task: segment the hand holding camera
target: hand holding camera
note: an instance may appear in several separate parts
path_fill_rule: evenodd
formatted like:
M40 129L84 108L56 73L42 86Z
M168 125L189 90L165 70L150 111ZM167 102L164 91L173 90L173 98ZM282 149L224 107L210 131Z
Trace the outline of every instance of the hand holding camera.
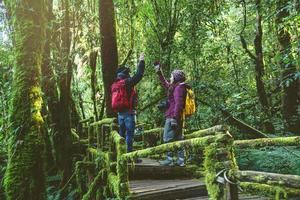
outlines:
M155 61L153 65L154 65L155 70L157 73L160 69L160 62L159 61Z

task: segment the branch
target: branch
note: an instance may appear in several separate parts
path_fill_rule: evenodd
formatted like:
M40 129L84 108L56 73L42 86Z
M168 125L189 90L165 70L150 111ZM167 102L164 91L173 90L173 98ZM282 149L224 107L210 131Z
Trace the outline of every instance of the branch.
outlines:
M251 53L247 46L246 40L244 39L243 35L240 35L240 37L242 45L243 48L250 58L254 60L255 61L256 61L256 57Z
M246 41L243 36L243 33L246 27L247 21L247 17L246 12L247 14L246 6L246 2L243 0L242 0L243 8L244 8L243 21L243 26L241 31L239 35L240 35L240 37L242 45L243 48L250 58L254 60L255 62L256 58L249 50L247 46L248 46Z

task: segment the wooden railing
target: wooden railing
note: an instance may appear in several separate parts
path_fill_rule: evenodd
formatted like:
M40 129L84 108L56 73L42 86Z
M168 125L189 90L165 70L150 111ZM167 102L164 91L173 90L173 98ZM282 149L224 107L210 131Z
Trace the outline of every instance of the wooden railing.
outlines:
M88 148L86 160L77 163L77 179L80 196L84 199L88 200L95 196L99 199L112 198L125 199L130 196L128 173L129 175L128 162L132 162L137 158L141 158L165 153L169 151L176 151L183 148L187 152L203 152L204 160L202 164L204 168L205 181L210 199L238 199L238 186L244 191L257 194L259 191L264 195L275 196L280 199L286 198L300 194L299 185L300 177L293 175L285 175L247 171L240 171L236 163L234 155L234 148L255 148L265 146L300 146L300 137L276 138L266 138L251 140L241 140L234 141L226 126L219 125L208 129L196 131L186 136L185 140L154 146L153 141L149 142L146 140L155 138L161 140L162 132L161 128L154 129L146 131L140 139L146 144L150 144L150 147L132 152L126 153L126 147L125 140L117 133L116 119L105 119L98 122L91 123L88 127ZM80 175L84 169L87 173L89 188L84 188ZM199 171L202 170L201 163L198 163Z

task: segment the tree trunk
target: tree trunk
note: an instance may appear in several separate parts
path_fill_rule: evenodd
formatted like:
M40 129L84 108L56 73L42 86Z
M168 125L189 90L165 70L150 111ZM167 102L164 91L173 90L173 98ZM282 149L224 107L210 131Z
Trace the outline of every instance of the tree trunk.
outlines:
M90 62L89 64L92 72L91 75L91 84L92 94L92 98L94 113L96 121L100 119L99 118L97 108L96 94L97 92L97 80L96 71L97 55L98 55L97 51L92 51L89 56Z
M117 43L116 38L115 21L115 17L113 0L100 0L99 3L100 28L101 38L101 54L102 70L104 86L104 94L106 102L106 113L107 117L111 117L115 115L112 109L111 104L111 86L115 78L116 71L118 66L118 60Z
M257 93L264 112L267 116L267 118L264 123L265 128L266 132L270 133L274 133L275 132L273 124L271 123L271 119L270 108L265 88L264 81L263 83L264 67L265 69L263 58L263 48L262 39L263 35L262 28L261 5L261 0L256 0L256 8L257 6L256 15L256 36L254 41L256 58L255 63L255 72L256 83Z
M40 80L41 76L40 72L41 68L43 50L44 48L45 26L44 15L46 2L42 0L12 1L7 0L6 5L11 6L13 13L16 64L14 69L13 92L12 108L11 113L12 131L10 136L9 155L9 159L6 172L5 181L6 196L8 200L23 200L25 199L40 200L46 199L45 177L44 166L44 137L42 133L43 121L41 113L42 103L42 96Z
M296 135L300 135L300 128L299 117L300 119L298 108L299 103L298 96L299 84L299 80L294 78L295 72L296 74L297 69L294 63L293 58L291 54L291 37L289 32L285 29L284 24L284 19L290 15L287 7L286 7L289 1L287 0L277 0L277 9L278 11L276 19L277 29L277 35L280 46L281 60L280 64L282 69L283 96L282 97L282 111L284 123L285 132L292 133Z
M248 55L253 61L255 65L255 71L256 89L259 101L262 107L262 109L266 115L267 116L263 123L265 131L270 133L274 133L274 127L271 121L271 113L267 95L265 90L265 86L263 80L264 68L262 39L263 35L262 28L261 7L261 0L256 0L255 5L256 3L256 33L254 41L255 52L255 56L248 48L247 43L242 34L243 34L244 30L246 26L247 19L246 16L246 12L244 14L244 27L240 34L242 46ZM244 9L246 10L246 5L244 5Z
M56 154L59 168L63 174L62 180L59 187L64 187L70 177L71 177L72 169L71 144L72 146L71 133L71 89L72 67L72 63L70 58L71 36L70 27L69 4L69 0L63 0L61 3L61 8L63 12L63 20L61 26L61 54L61 62L59 68L60 79L58 84L59 84L60 95L59 100L59 123L58 121L59 130L58 134L54 138L55 143L56 147Z
M45 131L49 131L48 127L50 127L52 132L56 132L57 128L56 124L51 122L55 122L55 115L51 115L53 114L57 108L57 96L55 80L53 79L54 75L53 70L50 64L51 62L51 39L52 31L50 27L53 19L53 0L48 1L46 16L47 20L46 33L46 38L43 57L43 61L41 69L42 75L42 82L43 98L45 102L45 107L43 115L46 124ZM47 160L46 164L47 164L46 168L48 169L53 168L53 164L55 164L54 158L52 154L52 146L50 140L51 135L50 132L45 135L46 147L46 156Z

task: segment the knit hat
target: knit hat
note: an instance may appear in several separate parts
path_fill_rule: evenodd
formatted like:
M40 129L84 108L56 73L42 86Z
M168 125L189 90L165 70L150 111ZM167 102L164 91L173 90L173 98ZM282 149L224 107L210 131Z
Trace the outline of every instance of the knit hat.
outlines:
M125 78L129 77L130 69L127 67L121 67L117 69L117 77L120 78Z
M175 83L180 82L184 82L186 80L185 73L181 70L176 70L178 69L174 70L171 74L173 75L174 81Z

